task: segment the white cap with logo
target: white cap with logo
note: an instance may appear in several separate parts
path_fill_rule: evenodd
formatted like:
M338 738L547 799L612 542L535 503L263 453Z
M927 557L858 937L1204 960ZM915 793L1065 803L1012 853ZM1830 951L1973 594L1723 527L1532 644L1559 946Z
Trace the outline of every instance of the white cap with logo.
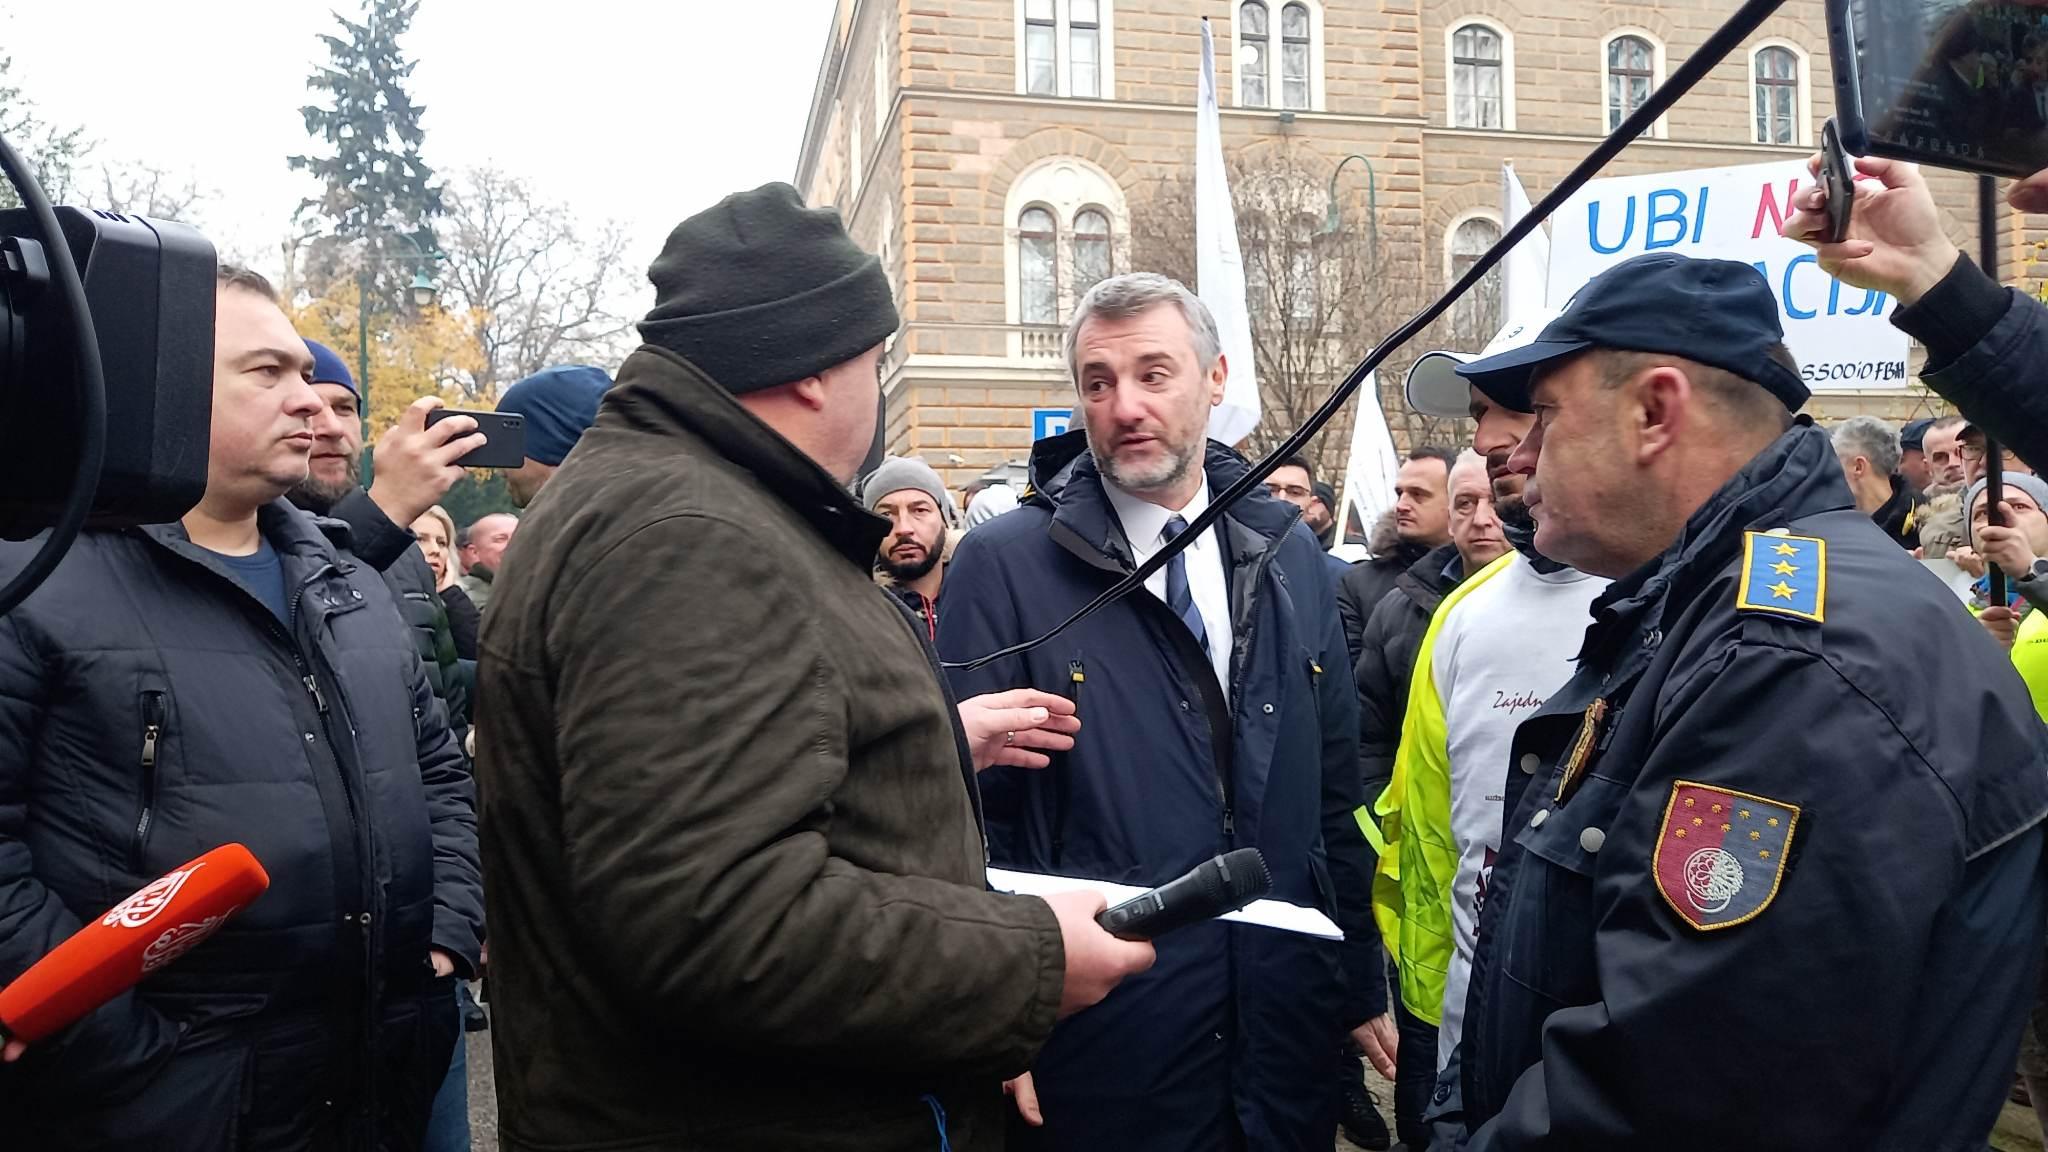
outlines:
M1439 350L1426 353L1410 368L1404 387L1406 401L1411 408L1426 415L1447 418L1462 418L1470 415L1470 384L1454 372L1457 366L1531 344L1558 313L1546 310L1506 324L1477 355Z

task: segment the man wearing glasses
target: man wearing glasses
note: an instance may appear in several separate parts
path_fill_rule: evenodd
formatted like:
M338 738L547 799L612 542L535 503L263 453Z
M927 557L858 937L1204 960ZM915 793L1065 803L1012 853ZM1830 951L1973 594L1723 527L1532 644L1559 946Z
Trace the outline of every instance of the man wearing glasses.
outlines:
M1318 487L1313 472L1305 458L1298 454L1290 457L1266 477L1266 486L1271 496L1303 509L1303 521L1325 549L1324 558L1334 588L1351 565L1327 551L1327 544L1322 540L1323 530L1315 521L1316 506L1319 502ZM1331 514L1326 506L1321 514L1326 518Z

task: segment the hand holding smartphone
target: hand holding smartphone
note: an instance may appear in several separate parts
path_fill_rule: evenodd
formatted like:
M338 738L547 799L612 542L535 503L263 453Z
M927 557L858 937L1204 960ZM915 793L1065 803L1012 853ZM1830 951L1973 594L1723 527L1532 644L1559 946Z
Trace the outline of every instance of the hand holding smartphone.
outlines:
M477 422L476 432L486 437L486 445L470 452L454 462L458 467L516 469L525 462L525 437L523 417L515 413L437 408L427 413L425 424L430 427L450 417L465 416Z
M1852 215L1855 192L1853 183L1854 173L1850 160L1844 149L1835 118L1831 117L1824 123L1821 134L1821 163L1820 178L1826 197L1824 208L1826 223L1818 238L1820 242L1830 244L1839 243L1847 238Z

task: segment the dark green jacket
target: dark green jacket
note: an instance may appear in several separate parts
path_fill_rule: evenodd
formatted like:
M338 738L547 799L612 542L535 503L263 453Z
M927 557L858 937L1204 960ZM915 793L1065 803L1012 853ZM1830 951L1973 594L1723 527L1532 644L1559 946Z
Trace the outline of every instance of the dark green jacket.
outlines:
M840 485L679 357L646 347L627 360L593 427L532 507L500 568L481 636L478 749L492 951L493 1030L504 1149L936 1150L941 1110L953 1150L1002 1147L1002 1081L1025 1070L1052 1029L1063 987L1064 956L1056 919L1043 901L986 892L976 786L937 667L904 613L868 574L887 523L862 511Z

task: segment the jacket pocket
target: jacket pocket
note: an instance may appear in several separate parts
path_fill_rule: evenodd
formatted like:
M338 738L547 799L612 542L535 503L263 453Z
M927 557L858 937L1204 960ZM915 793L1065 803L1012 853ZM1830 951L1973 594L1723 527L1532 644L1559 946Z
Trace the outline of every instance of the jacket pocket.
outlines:
M129 852L131 870L142 871L149 835L155 822L161 759L168 720L168 695L161 689L144 689L139 693L138 710L140 721L138 737L139 799Z

